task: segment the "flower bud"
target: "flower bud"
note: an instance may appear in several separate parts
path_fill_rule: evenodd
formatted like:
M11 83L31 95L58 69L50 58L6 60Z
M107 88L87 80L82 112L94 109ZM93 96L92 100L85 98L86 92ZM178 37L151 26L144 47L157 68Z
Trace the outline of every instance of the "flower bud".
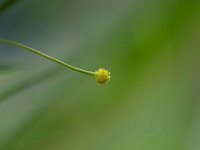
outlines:
M95 75L97 83L104 84L104 83L108 83L110 79L111 78L110 73L109 71L102 68L98 69L96 72L95 70Z

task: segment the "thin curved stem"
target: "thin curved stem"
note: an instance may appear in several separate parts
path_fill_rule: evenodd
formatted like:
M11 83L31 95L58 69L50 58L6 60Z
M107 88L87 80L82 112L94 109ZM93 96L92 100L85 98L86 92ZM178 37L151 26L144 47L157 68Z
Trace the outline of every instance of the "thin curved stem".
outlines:
M61 65L71 69L78 72L93 76L95 76L95 72L89 71L75 67L64 62L60 60L46 54L32 48L17 42L1 38L0 39L0 43L8 45L12 45L17 47L25 49L32 52L45 58L52 61L57 63Z

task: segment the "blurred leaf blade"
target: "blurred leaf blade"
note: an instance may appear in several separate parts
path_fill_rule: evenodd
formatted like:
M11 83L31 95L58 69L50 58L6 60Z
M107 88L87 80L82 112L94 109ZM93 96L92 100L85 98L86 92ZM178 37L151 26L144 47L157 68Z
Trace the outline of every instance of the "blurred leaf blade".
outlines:
M130 150L134 149L151 150L195 150L199 148L198 140L198 131L195 136L190 134L198 130L198 100L199 96L198 91L199 87L198 80L199 71L198 67L199 61L199 44L198 39L200 35L198 30L200 23L199 17L200 13L199 6L191 1L163 1L153 0L131 1L127 0L118 2L112 0L106 1L88 1L76 3L69 1L65 2L61 0L55 7L55 1L50 1L45 7L43 2L37 11L30 8L36 5L37 1L26 2L22 3L28 8L21 9L18 13L25 17L20 11L27 12L28 17L33 16L32 20L26 20L23 28L13 20L9 21L16 23L16 33L18 28L23 34L19 37L35 44L39 47L45 47L47 53L57 56L66 56L68 61L75 52L75 65L96 70L99 66L111 70L112 80L108 85L102 87L97 85L94 80L74 73L67 75L58 68L47 74L39 71L50 67L45 61L30 57L32 64L27 64L25 72L29 72L30 86L26 86L1 103L0 112L1 118L0 128L2 135L0 139L0 147L17 150L30 149L45 149L98 150L102 149L107 150ZM65 10L65 3L71 6L71 10ZM27 33L28 28L32 28L31 35ZM49 12L50 7L52 11L60 9L60 12ZM36 82L41 74L42 78ZM39 76L34 78L34 73ZM35 69L38 65L40 69ZM19 83L19 87L24 84Z

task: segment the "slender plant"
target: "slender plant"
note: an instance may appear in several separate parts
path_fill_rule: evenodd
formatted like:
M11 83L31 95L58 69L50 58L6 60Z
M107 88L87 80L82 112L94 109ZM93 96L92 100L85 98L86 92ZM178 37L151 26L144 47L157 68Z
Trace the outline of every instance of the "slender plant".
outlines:
M71 69L72 70L82 73L87 75L92 76L96 78L97 83L101 84L108 83L110 79L111 78L110 73L108 70L101 68L94 72L93 71L89 71L73 66L62 61L46 54L32 48L20 43L14 41L1 38L0 39L0 43L3 44L15 46L29 51L45 58L56 63L58 63L58 64Z

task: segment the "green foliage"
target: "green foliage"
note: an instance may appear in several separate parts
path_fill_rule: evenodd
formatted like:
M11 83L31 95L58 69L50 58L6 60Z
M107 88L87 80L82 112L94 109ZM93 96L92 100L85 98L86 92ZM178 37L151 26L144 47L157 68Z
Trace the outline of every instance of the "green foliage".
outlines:
M102 67L108 68L112 75L112 81L107 86L97 86L94 79L72 72L31 54L28 54L21 49L0 45L0 67L0 83L0 149L7 150L94 150L195 150L200 148L199 141L199 84L200 29L200 6L198 2L193 0L173 0L167 1L161 0L125 0L117 1L113 0L103 1L97 0L75 1L71 0L45 1L33 0L35 1L20 1L2 13L0 17L0 36L6 38L18 41L35 48L42 50L46 53L76 66L93 70Z

